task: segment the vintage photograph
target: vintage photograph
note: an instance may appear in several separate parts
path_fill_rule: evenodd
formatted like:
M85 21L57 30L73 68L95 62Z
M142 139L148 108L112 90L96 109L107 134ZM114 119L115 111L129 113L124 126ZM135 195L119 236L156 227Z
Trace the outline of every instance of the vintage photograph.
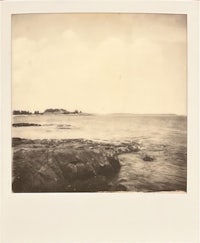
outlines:
M90 13L65 13L61 14L12 14L12 189L13 193L52 192L153 192L157 193L164 192L187 193L187 15L179 14Z

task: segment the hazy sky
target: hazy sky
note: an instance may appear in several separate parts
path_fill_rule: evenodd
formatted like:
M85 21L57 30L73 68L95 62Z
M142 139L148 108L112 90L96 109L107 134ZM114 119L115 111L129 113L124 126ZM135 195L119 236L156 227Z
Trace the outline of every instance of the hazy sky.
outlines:
M169 113L186 114L186 15L136 14L27 14L25 15L13 15L12 20L12 76L13 98L13 109L43 110L47 108L62 108L70 110L78 109L84 112L107 113L113 112L148 113Z

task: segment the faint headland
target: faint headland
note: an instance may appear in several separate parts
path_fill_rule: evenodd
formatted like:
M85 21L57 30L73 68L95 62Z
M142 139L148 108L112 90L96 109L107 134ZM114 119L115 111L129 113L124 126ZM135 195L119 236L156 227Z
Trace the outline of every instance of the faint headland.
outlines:
M42 112L41 112L37 110L33 112L25 110L15 110L13 111L13 115L31 115L36 114L34 115L43 114L82 114L84 113L80 110L69 111L65 109L61 109L55 108L56 109L50 108L48 109L46 109Z

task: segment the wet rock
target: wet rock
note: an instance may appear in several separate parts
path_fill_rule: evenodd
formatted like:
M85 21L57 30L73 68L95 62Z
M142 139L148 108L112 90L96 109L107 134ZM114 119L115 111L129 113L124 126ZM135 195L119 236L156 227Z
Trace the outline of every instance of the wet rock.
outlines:
M122 191L127 189L122 185L112 185L111 189L110 183L117 174L121 167L118 156L118 146L98 143L81 139L57 140L50 140L46 139L40 140L32 140L16 138L13 141L13 183L12 187L14 192L62 192L69 191L74 192L78 191L82 192L101 191ZM127 144L125 145L120 145L120 149L124 147L123 151L127 151ZM95 149L91 149L92 146Z
M120 184L116 184L118 185L112 185L109 189L109 191L127 191L127 189L124 185Z
M13 123L12 126L15 127L21 127L34 126L42 126L40 124L30 123Z
M85 163L79 163L77 166L77 178L80 179L86 179L94 177L97 173L94 168L93 169L92 163L88 163L84 164Z
M29 140L20 138L15 137L17 138L13 138L12 141L12 147L16 147L16 146L24 144L28 145L29 144L33 144L34 143L33 140Z
M119 171L120 167L121 167L118 157L115 155L111 157L109 155L108 159L109 163L112 167L113 171L115 172Z
M101 175L98 175L89 179L83 180L78 180L74 181L71 185L66 188L66 191L73 192L90 192L109 191L110 185L109 187L108 181L106 177Z
M154 158L148 155L145 155L143 158L143 160L149 162L154 161Z

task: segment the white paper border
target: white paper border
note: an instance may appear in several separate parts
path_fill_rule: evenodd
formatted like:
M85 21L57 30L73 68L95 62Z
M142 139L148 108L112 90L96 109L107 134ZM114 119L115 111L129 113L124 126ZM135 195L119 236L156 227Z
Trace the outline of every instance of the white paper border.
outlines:
M199 92L198 79L198 70L199 66L198 53L199 48L198 37L198 1L130 1L124 0L106 1L102 0L84 1L59 1L54 0L50 1L9 1L1 2L1 29L2 33L1 40L1 90L2 94L1 111L1 175L2 227L2 243L36 243L93 242L161 242L198 242L198 222L199 208L198 204L199 186L199 158L198 121L199 115L198 96ZM152 13L187 14L188 32L188 188L186 194L168 193L80 193L73 194L69 193L15 194L11 192L11 14L26 13L63 13L65 12L97 12Z

